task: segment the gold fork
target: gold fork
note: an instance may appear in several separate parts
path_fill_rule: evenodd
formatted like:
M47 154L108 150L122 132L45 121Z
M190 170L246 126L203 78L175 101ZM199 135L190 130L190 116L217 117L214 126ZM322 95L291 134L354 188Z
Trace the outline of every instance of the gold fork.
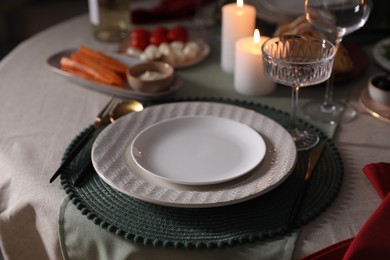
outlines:
M58 169L50 179L50 183L51 183L59 176L62 171L73 159L85 145L95 132L97 130L102 126L105 120L112 112L116 106L118 102L117 98L112 97L106 105L100 112L97 116L93 125L93 127L91 127L81 136L79 140L74 146L71 150L69 154Z

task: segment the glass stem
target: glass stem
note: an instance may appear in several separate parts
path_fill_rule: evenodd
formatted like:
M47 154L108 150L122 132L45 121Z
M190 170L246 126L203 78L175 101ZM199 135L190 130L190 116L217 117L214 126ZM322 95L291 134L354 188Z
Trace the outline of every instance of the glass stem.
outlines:
M334 74L332 71L330 78L327 80L326 85L325 95L324 100L322 105L325 112L331 110L333 110L333 90L334 78Z
M297 85L294 85L292 88L292 92L291 107L291 111L290 122L289 126L290 130L292 130L296 128L295 120L297 111L298 104L299 88L301 88Z
M333 97L334 79L334 72L332 71L330 78L327 80L326 85L325 95L323 103L321 108L323 112L331 112L335 110L333 101ZM342 40L342 38L337 37L336 39L331 42L334 42L337 51Z

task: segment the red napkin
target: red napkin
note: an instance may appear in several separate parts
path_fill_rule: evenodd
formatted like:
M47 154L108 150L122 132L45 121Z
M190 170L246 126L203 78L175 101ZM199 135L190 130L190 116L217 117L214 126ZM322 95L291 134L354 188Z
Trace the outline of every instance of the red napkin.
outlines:
M197 8L201 5L205 3L215 1L213 0L161 0L159 4L154 7L150 9L135 9L131 11L131 18L133 24L143 24L154 23L169 20L182 18L194 15Z
M363 171L375 188L380 196L384 199L380 205L364 225L355 238L348 239L335 244L303 258L302 260L316 259L321 260L354 259L352 260L381 259L390 259L390 174L390 163L373 163L366 165L363 169Z
M363 169L363 171L371 182L378 193L381 197L383 199L387 196L390 191L390 163L386 163L382 162L383 163L374 163L366 165Z

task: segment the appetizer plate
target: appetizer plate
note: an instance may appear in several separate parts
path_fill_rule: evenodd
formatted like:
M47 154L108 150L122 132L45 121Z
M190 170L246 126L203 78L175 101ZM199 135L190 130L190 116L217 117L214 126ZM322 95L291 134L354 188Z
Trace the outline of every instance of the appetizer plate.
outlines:
M220 206L238 203L261 195L275 188L287 178L295 166L297 155L296 147L290 135L281 125L257 112L236 106L210 102L178 102L149 107L140 112L130 114L120 118L102 131L93 144L91 155L93 165L99 176L109 185L115 189L129 196L152 203L166 206L199 208ZM258 133L264 141L266 147L264 156L260 163L250 171L240 177L236 177L229 181L224 181L220 183L207 185L186 185L174 183L149 174L136 163L132 155L132 141L144 130L158 123L176 118L189 117L198 117L201 116L217 117L232 120L248 126ZM189 144L183 142L183 147ZM158 168L154 172L159 173ZM177 165L178 161L172 165Z
M190 40L195 42L199 45L200 49L198 54L195 58L185 61L181 63L173 64L169 64L172 66L176 69L182 69L191 67L196 65L200 63L206 59L209 56L210 52L210 46L203 40L198 38L196 39ZM126 45L122 46L119 48L119 52L123 53L128 56L139 61L138 57L129 55L127 54L126 53L128 47L129 47L127 42ZM164 62L168 62L169 63L168 61L163 60Z
M390 107L375 101L371 98L369 93L368 92L368 87L365 87L362 91L360 95L360 102L363 107L368 113L377 118L384 121L389 122L390 122Z
M257 166L264 157L266 149L264 140L256 131L246 125L233 120L219 117L201 116L190 116L170 119L153 125L140 132L133 141L131 151L132 159L146 172L156 177L173 183L193 185L201 185L221 183L242 176Z
M388 71L390 71L390 59L389 59L385 57L383 47L386 45L390 45L390 38L386 38L378 42L374 47L373 52L373 56L376 62L382 67Z
M60 61L62 57L69 57L73 52L77 52L77 49L67 49L54 54L47 59L47 63L52 71L77 84L92 90L101 92L108 95L120 97L125 98L132 98L142 100L149 100L158 99L172 94L177 91L181 88L183 84L181 79L177 77L173 84L166 91L155 93L147 93L136 91L126 82L124 88L121 88L87 80L83 78L75 76L72 74L61 70L60 65ZM140 61L122 54L112 52L108 53L105 53L120 61L128 66L131 66L141 62Z

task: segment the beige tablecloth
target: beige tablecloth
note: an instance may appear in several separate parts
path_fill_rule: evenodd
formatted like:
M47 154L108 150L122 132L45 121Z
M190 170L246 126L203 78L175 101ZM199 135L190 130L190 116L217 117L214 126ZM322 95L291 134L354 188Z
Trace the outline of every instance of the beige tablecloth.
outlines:
M60 50L84 44L93 48L112 49L116 46L98 44L91 35L88 19L85 15L51 28L22 43L0 63L0 201L0 247L5 259L61 259L58 236L58 220L60 204L65 195L58 180L50 185L48 180L59 165L63 152L72 138L94 120L96 114L108 100L108 96L73 84L52 72L46 65L46 58ZM367 163L390 160L390 140L388 136L390 124L374 118L363 111L357 101L360 91L366 86L367 78L380 69L370 60L369 68L355 80L337 88L334 96L351 94L350 104L359 109L359 115L353 122L340 124L337 128L314 123L331 136L336 129L334 139L341 153L345 167L345 179L339 196L326 212L303 228L296 249L295 258L309 254L331 244L355 235L365 221L379 204L380 199L360 169ZM205 77L200 78L188 70L179 73L185 82L185 87L177 96L217 96L244 99L271 105L289 111L289 89L281 87L270 97L242 97L235 93L232 87L232 75L221 78L212 77L206 68L216 66L205 60L204 67L199 67L200 73L205 73ZM323 89L305 88L301 95L301 104L314 97L323 98ZM218 41L212 48L212 56L217 51Z

